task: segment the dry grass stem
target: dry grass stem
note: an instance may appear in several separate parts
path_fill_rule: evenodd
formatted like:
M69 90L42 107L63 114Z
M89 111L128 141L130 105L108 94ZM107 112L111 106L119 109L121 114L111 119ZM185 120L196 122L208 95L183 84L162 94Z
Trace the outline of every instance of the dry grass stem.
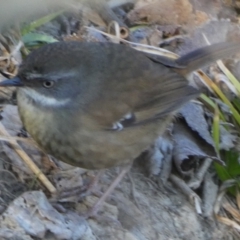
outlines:
M15 139L11 139L11 137L2 124L1 122L0 125L0 133L8 138L9 138L9 142L18 155L20 156L27 165L33 172L42 183L51 193L55 193L56 191L56 189L52 184L42 172L38 167L31 159L26 153L19 145Z

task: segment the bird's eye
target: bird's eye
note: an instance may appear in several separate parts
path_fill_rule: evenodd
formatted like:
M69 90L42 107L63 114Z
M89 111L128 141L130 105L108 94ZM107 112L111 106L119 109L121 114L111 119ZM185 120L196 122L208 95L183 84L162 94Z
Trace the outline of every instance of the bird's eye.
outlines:
M54 81L45 81L44 80L43 85L45 88L49 88L53 87L54 83Z

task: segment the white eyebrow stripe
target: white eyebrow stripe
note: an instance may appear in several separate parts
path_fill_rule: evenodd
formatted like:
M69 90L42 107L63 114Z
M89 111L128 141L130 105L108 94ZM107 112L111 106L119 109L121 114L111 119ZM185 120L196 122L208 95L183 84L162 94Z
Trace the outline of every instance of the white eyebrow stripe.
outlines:
M62 79L66 79L70 77L74 77L76 75L76 71L72 70L66 72L64 71L58 70L60 71L48 73L46 74L42 74L33 72L29 72L26 76L27 78L34 79L39 78L44 79L55 80Z
M52 97L40 94L40 93L31 88L25 87L21 89L27 96L28 97L34 101L38 104L43 106L52 107L56 107L65 106L68 102L69 104L70 99L69 98L65 99L56 99Z

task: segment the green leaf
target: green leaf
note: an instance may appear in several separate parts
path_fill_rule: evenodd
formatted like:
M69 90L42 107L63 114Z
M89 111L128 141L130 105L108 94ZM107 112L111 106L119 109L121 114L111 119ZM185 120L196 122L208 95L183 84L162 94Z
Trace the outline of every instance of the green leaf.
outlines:
M228 172L227 169L227 167L221 165L215 162L214 161L214 166L216 171L219 178L222 182L227 180L230 179L231 179L231 177Z
M235 179L239 177L240 177L240 165L238 160L239 158L239 153L235 151L231 150L223 153L222 159L224 159L226 164L226 166L225 167L218 164L215 164L215 168L219 177L221 181L224 181L230 179Z
M227 169L228 172L231 177L231 178L235 178L240 177L240 165L238 161L239 155L239 153L232 150L230 151L226 151L224 155L225 155L224 158L226 159L226 163Z
M219 67L228 78L232 84L233 84L236 89L238 93L238 96L240 96L240 84L239 82L235 77L226 67L221 60L218 60L217 63Z
M63 13L63 10L53 13L50 14L39 19L32 22L21 29L21 32L22 36L23 36L34 30L39 27L51 21L58 16Z
M57 42L58 40L51 36L46 34L36 33L29 33L25 35L22 38L23 43L29 46L35 45L41 43L50 43Z
M220 133L219 118L219 110L216 104L215 109L215 111L213 120L212 131L212 135L215 145L216 150L219 155L219 149L220 137Z
M240 113L240 99L238 98L234 98L236 99L232 99L234 100L232 101L234 105Z

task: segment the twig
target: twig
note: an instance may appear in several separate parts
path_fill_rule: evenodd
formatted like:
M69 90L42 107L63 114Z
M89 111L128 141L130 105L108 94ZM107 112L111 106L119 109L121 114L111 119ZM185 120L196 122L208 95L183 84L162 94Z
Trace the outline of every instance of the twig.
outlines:
M4 127L0 121L0 133L4 135L5 136L9 137L9 142L18 155L21 157L26 164L33 172L43 184L51 193L55 193L56 191L56 189L52 184L46 177L38 167L30 158L26 153L19 145L16 140L12 139L11 141L10 137L11 137Z
M186 195L194 206L195 206L196 211L198 214L202 214L202 211L200 203L201 201L200 197L193 191L189 187L183 180L176 176L172 174L171 174L169 178L172 182L174 184L182 191L182 193Z

